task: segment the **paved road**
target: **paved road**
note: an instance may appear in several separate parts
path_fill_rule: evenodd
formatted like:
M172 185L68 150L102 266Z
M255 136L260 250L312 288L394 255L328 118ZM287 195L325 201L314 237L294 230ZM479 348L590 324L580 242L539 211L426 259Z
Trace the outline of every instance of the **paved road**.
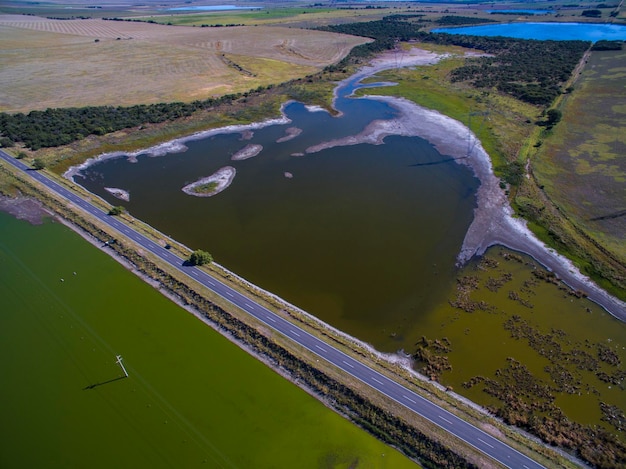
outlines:
M198 268L184 265L184 260L131 228L114 217L109 215L54 181L46 177L44 173L32 170L20 161L8 155L0 150L0 158L20 169L69 201L110 226L145 249L156 255L193 279L204 285L225 299L310 351L414 412L447 431L509 468L530 469L537 469L543 466L493 437L365 365L261 306Z

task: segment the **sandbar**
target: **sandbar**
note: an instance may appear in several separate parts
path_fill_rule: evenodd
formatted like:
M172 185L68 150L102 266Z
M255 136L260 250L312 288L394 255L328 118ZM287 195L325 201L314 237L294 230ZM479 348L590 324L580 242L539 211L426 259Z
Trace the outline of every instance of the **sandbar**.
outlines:
M210 176L204 177L194 182L183 187L182 191L189 195L199 197L211 197L223 191L231 184L236 174L236 169L230 166L221 168ZM203 185L212 183L216 183L216 186L209 192L196 192L196 188Z
M263 149L263 146L258 144L249 144L242 149L235 153L231 158L231 160L236 161L248 159L258 155Z
M290 140L296 137L301 134L303 130L299 128L295 127L290 127L285 130L285 136L281 137L276 140L276 143L282 143Z

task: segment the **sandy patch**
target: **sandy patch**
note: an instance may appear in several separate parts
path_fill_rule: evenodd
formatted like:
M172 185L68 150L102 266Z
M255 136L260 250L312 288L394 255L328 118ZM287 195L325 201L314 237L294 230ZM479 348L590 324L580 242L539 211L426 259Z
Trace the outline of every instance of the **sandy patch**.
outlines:
M129 192L122 189L116 188L104 187L104 190L108 192L118 199L128 202L130 200L130 196Z
M308 112L328 112L327 109L324 108L318 105L305 105L305 110L306 108Z
M258 144L249 144L242 149L235 153L231 158L231 160L236 161L245 160L256 156L263 150L263 146Z
M48 211L38 200L21 197L13 198L0 196L0 210L9 214L18 219L27 221L34 225L42 224L45 217L53 217L54 214Z
M296 137L302 133L302 129L295 127L288 127L285 132L285 136L281 137L276 140L276 143L282 143L290 140Z
M235 168L228 166L220 169L211 175L200 179L183 187L182 191L189 195L199 197L211 197L225 190L232 182L235 176L236 172ZM209 184L211 183L216 183L215 188L209 192L195 192L196 188L205 184Z
M241 132L241 140L250 140L253 138L254 134L253 130L247 129Z

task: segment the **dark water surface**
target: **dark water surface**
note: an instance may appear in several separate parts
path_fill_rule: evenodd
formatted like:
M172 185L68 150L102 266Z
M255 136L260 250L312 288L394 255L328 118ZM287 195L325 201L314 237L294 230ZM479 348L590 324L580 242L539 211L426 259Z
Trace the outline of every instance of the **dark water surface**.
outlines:
M291 156L321 142L358 133L374 119L390 119L396 111L387 104L371 100L340 97L336 105L344 114L338 119L325 112L311 112L300 103L290 103L284 111L293 122L255 130L252 139L244 140L241 133L222 134L187 143L188 151L159 157L140 155L136 164L121 158L102 161L83 171L86 178L76 180L114 205L125 205L133 215L192 248L208 249L219 263L252 282L280 296L329 323L387 352L409 347L420 334L415 329L419 321L446 297L455 273L455 259L472 218L477 182L468 169L439 154L428 142L418 138L388 137L383 145L364 144L334 148L303 156ZM227 165L235 167L238 173L229 188L211 198L188 196L180 188ZM242 161L232 161L230 156L249 144L262 144L263 150L258 156ZM103 190L108 186L130 191L130 203L122 202ZM304 131L288 142L275 143L292 126ZM350 95L350 86L342 94Z

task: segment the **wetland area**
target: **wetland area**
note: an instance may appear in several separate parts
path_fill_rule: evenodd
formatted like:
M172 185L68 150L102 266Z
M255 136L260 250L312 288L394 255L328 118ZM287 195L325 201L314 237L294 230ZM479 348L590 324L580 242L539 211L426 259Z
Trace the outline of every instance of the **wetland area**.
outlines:
M463 124L399 98L353 97L362 80L387 67L434 64L438 56L413 50L400 57L396 52L338 85L336 92L336 115L294 100L283 105L283 117L257 124L216 129L132 154L107 154L67 173L84 188L191 248L208 250L226 268L381 352L397 354L419 372L503 418L564 448L599 453L586 460L599 460L607 447L623 455L626 442L625 392L626 325L616 318L626 313L623 302L610 297L581 276L571 264L536 240L512 211L479 141ZM105 468L115 464L114 446L137 459L133 465L169 466L212 462L217 465L257 467L328 466L407 467L412 463L335 416L328 417L320 403L290 385L187 314L153 292L100 253L70 239L66 230L51 222L35 228L0 214L0 252L5 266L0 284L14 314L3 316L3 333L2 350L7 382L29 381L27 393L20 387L4 387L2 399L15 427L15 439L3 441L0 464L39 466L51 460L75 467L97 455ZM113 357L123 353L131 377L122 379ZM27 451L32 440L44 440L41 452ZM32 422L43 420L37 434L32 435ZM72 445L84 439L87 443L74 451ZM367 87L393 86L388 83L369 83ZM288 442L293 452L279 452ZM250 443L242 453L240 439Z
M381 351L413 357L415 368L512 422L528 425L546 416L562 428L570 420L580 426L569 432L583 434L594 426L604 429L603 437L624 440L624 397L625 325L580 292L567 287L530 257L491 244L518 247L560 269L559 278L581 279L571 265L533 240L522 224L513 220L502 199L493 204L497 183L479 184L476 173L487 183L490 167L476 138L460 123L397 100L350 97L368 70L339 85L335 102L338 117L294 101L285 105L283 119L246 127L230 127L132 155L108 155L72 171L76 182L115 205L119 202L103 187L115 187L130 193L130 201L124 204L132 214L194 249L209 249L218 262L252 282ZM181 189L226 167L235 167L230 185L213 197L194 197ZM467 239L481 217L491 239ZM465 252L465 261L475 252L486 254L459 267L459 254ZM622 302L612 303L614 313L623 313ZM236 157L252 147L251 157ZM434 57L422 57L423 63L433 63Z

